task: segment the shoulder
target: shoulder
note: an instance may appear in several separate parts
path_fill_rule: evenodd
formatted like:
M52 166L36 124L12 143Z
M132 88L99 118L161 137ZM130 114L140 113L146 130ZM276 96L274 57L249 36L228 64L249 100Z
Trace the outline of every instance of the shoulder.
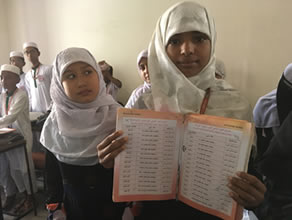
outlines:
M40 67L41 71L45 73L51 73L53 68L53 65L46 65L42 64Z

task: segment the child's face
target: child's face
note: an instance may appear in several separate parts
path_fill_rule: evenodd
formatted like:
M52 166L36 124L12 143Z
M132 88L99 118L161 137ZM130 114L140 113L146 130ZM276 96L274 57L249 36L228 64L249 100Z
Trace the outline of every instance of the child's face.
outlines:
M148 64L147 59L148 58L144 57L140 60L139 65L139 69L142 74L143 78L144 81L148 83L150 83L150 78L148 70Z
M22 69L25 64L24 59L20 57L11 57L10 60L10 64L13 65L17 66L18 67L22 70Z
M20 79L18 75L14 73L6 71L3 71L1 75L1 82L3 87L9 91L7 92L11 92L16 88L16 84L19 83Z
M25 47L24 53L27 57L30 62L34 64L34 63L38 62L38 58L40 55L40 53L38 49L33 47L27 47L26 49Z
M68 66L64 73L63 73L61 81L66 94L70 100L79 103L89 103L95 100L99 92L99 81L98 74L95 69L88 64L83 62L77 62Z
M193 31L191 32L186 32L174 35L170 38L168 42L166 47L166 51L169 57L172 61L183 74L187 77L191 77L197 75L208 63L210 58L211 48L211 44L210 40L207 35L200 32Z

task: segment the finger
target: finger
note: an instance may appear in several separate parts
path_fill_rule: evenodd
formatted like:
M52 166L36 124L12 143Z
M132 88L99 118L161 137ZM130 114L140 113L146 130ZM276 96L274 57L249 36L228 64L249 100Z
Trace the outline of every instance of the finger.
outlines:
M103 162L106 163L108 163L110 161L114 161L114 160L118 154L124 150L126 150L124 149L126 148L124 144L123 146L113 151L109 154L108 154L103 158Z
M236 178L232 177L234 178L231 178L229 183L228 186L231 190L237 194L242 200L246 201L253 202L257 201L256 197L258 193L258 192L251 187L245 182L240 180L241 179Z
M123 145L127 142L128 138L129 137L123 137L117 140L116 139L112 141L112 142L102 149L100 150L98 150L98 156L101 158L107 157L105 156L112 153L113 153L113 152L122 147L123 147Z
M249 206L248 205L242 198L241 200L241 197L237 194L233 192L229 192L229 196L239 204L245 207Z
M106 147L114 140L119 137L123 134L123 131L119 130L120 131L116 131L105 138L101 143L97 145L97 149L100 150L104 149Z
M246 181L252 185L259 191L262 193L265 193L266 191L266 186L256 177L252 175L245 172L237 172L236 175Z

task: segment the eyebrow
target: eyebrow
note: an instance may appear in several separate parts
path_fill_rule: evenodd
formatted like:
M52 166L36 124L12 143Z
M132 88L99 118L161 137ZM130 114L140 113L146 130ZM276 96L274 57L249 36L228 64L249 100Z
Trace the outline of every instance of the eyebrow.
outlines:
M81 66L80 68L82 69L85 69L89 67L94 68L92 66L86 63L82 65ZM64 72L63 74L70 72L71 72L73 71L69 68L67 68Z

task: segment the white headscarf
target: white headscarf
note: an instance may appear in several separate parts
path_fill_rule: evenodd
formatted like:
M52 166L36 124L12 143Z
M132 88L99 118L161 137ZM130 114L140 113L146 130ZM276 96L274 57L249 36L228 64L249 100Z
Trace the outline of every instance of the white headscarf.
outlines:
M45 147L56 155L58 159L64 162L81 165L91 165L97 163L96 145L115 129L115 120L116 110L119 106L110 95L106 94L105 85L101 71L94 58L87 49L79 48L68 48L58 54L54 62L53 75L50 91L53 102L52 112L50 114L44 125L41 136L41 142ZM88 64L94 68L98 74L99 82L99 94L93 102L82 104L70 100L65 93L61 81L62 75L68 66L77 62L83 62Z
M211 88L211 96L207 107L206 114L251 120L251 114L250 107L246 101L240 96L239 92L235 90L223 80L215 80L215 48L216 34L214 21L207 9L194 2L182 2L173 6L164 13L158 21L156 28L149 46L149 50L148 63L152 89L152 96L144 97L144 101L147 107L160 111L167 111L184 113L195 112L199 112L203 98L204 98L206 89ZM169 58L166 51L166 47L169 40L173 35L192 31L197 31L205 34L209 37L211 44L210 58L208 64L195 76L187 78L184 75Z
M147 58L148 60L148 51L149 50L145 49L143 50L138 54L137 61L137 65L139 76L144 80L141 72L139 64L142 58ZM151 84L144 81L144 83L142 87L141 86L138 88L142 88L142 93L143 93L147 92L151 90Z

